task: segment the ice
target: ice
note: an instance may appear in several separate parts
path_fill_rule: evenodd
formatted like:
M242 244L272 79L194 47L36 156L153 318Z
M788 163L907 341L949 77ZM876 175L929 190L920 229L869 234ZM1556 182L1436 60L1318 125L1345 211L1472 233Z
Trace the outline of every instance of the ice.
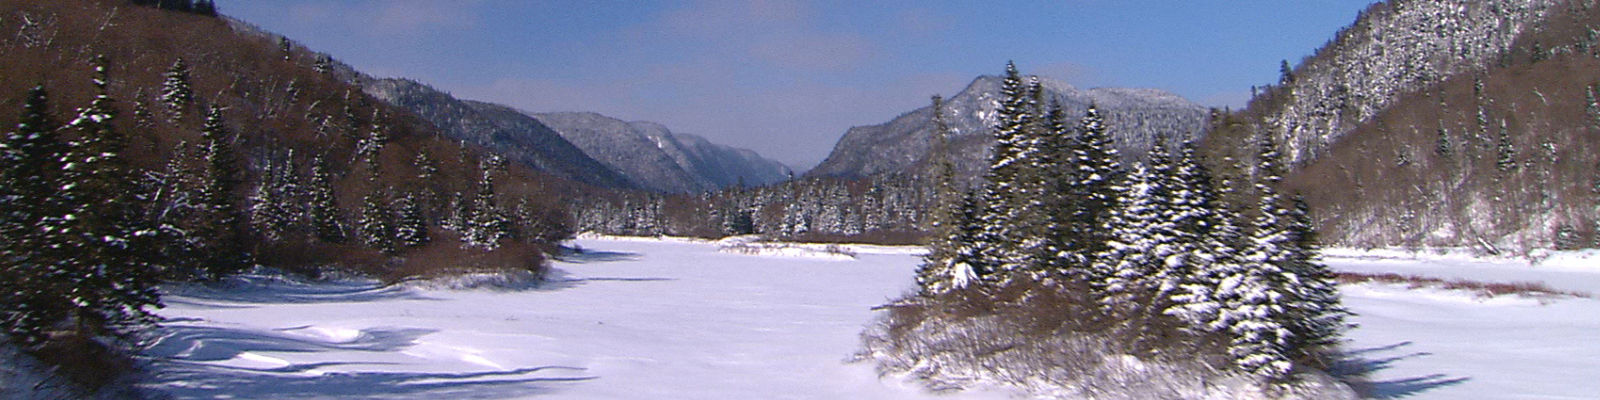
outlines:
M545 283L488 289L418 284L387 286L360 280L314 283L250 275L224 287L170 287L162 315L171 320L153 334L146 389L177 398L351 398L416 399L457 398L914 399L1010 398L1001 388L933 394L899 376L878 378L871 365L844 362L859 347L858 336L878 306L911 290L919 250L908 247L840 245L855 256L847 259L720 253L727 242L589 236L572 243L586 250L563 258ZM1369 371L1370 391L1379 398L1450 399L1497 398L1591 398L1600 391L1600 347L1593 344L1600 327L1600 300L1571 297L1481 297L1474 293L1374 283L1341 287L1360 327L1349 334L1351 359L1344 368ZM1563 289L1600 293L1600 270L1530 266L1525 262L1340 256L1327 259L1336 270L1401 273L1495 281L1538 281ZM826 249L823 244L795 248Z

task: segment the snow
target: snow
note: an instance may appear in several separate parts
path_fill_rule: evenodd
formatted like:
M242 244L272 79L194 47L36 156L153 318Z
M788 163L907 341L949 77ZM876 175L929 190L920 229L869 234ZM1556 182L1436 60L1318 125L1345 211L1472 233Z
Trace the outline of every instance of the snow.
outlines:
M1369 283L1342 286L1346 306L1357 314L1351 321L1361 326L1348 334L1355 369L1371 371L1372 393L1377 398L1467 399L1537 398L1542 399L1594 399L1600 388L1600 346L1594 345L1600 331L1600 298L1531 298L1518 295L1484 298L1473 293L1429 288L1409 289L1405 285ZM1557 289L1593 294L1600 293L1600 268L1575 268L1546 266L1552 260L1584 260L1592 253L1560 253L1536 265L1524 260L1469 258L1458 253L1410 255L1401 252L1332 250L1326 262L1337 271L1348 272L1413 274L1426 277L1495 282L1538 282Z
M940 399L1009 398L999 390L932 394L899 376L879 378L871 365L845 362L859 347L858 334L874 315L870 308L912 290L918 251L911 248L841 245L855 254L849 259L723 253L716 241L586 236L573 243L587 250L564 258L545 284L461 284L496 280L488 276L383 286L362 279L312 283L260 275L242 277L221 287L185 286L167 288L165 323L146 352L150 373L144 389L178 398L381 398L385 399L480 398L755 398ZM1350 333L1351 368L1370 371L1371 392L1381 398L1436 399L1513 398L1592 398L1600 389L1600 346L1592 345L1600 326L1600 300L1589 298L1479 297L1471 293L1373 283L1341 287L1360 327ZM1600 293L1600 269L1547 268L1509 261L1358 257L1331 250L1327 263L1339 271L1414 273L1427 276L1540 281L1558 288Z
M563 398L680 398L685 399L808 398L897 399L932 397L914 384L891 378L880 380L871 365L845 363L858 347L858 336L876 307L913 288L914 251L858 251L853 261L720 253L717 243L695 240L588 237L574 243L587 250L557 263L551 281L532 289L443 289L453 285L418 282L384 288L363 280L311 284L255 276L224 288L170 287L162 315L170 319L146 354L152 358L149 389L182 398L526 398L548 396ZM942 399L1005 398L993 393L964 393Z

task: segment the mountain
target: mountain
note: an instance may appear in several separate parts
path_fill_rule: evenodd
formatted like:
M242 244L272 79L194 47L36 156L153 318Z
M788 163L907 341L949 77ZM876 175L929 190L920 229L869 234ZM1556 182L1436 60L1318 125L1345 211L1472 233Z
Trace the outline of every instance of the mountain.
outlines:
M1470 247L1486 253L1531 253L1537 249L1595 247L1600 206L1600 106L1595 100L1600 80L1600 38L1591 27L1600 26L1600 11L1589 2L1562 2L1535 0L1451 1L1396 0L1373 5L1332 41L1265 90L1206 140L1212 159L1252 160L1251 152L1262 137L1270 137L1293 163L1283 187L1304 197L1316 219L1323 243L1347 246L1378 247ZM1223 169L1221 174L1236 179L1252 172Z
M764 158L752 151L715 144L699 136L671 132L666 126L652 122L628 122L591 112L534 113L531 115L590 155L627 176L633 182L641 187L661 192L682 193L715 190L740 184L761 185L782 181L790 175L790 170L782 164Z
M604 187L622 188L635 186L627 176L598 161L543 123L516 110L496 104L457 99L446 93L409 79L379 79L362 76L355 79L366 93L383 101L414 112L439 128L450 138L491 149L510 160L562 178Z
M1171 143L1199 137L1206 127L1208 112L1206 108L1168 92L1152 89L1101 88L1082 90L1056 80L1040 78L1048 100L1058 101L1070 117L1082 116L1091 104L1097 105L1105 115L1118 144L1129 157L1141 155L1161 136ZM933 142L931 105L911 111L883 124L850 128L823 162L807 173L807 177L862 177L895 172L915 172L925 167ZM957 95L945 101L946 112L954 132L952 158L959 176L971 181L986 171L989 150L993 145L991 129L1000 97L1000 76L983 76L976 79Z

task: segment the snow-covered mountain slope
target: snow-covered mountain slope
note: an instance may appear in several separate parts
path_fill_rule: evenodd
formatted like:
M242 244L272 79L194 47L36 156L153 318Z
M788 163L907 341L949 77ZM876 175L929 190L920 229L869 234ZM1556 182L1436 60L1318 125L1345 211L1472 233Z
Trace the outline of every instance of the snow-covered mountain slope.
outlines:
M425 119L450 138L484 147L510 160L559 177L603 187L631 187L627 177L596 160L553 130L536 120L510 108L494 104L457 99L449 94L415 81L404 79L377 79L358 74L354 79L366 93L394 106L409 110Z
M643 121L625 121L592 112L531 113L530 115L551 128L593 157L626 175L639 186L657 191L681 193L714 190L738 184L761 185L785 180L790 173L788 168L777 162L764 158L752 151L715 144L701 137L673 132L661 124Z
M799 246L792 252L725 252L730 244L697 240L590 237L574 243L587 250L556 264L557 276L536 288L453 290L418 284L382 287L366 282L305 283L257 276L216 288L188 286L170 289L162 315L169 318L149 350L150 391L179 398L561 398L647 399L849 398L1009 398L994 390L931 394L901 377L877 377L871 366L844 362L857 348L858 333L873 316L872 308L910 289L917 255L906 248ZM1377 398L1449 399L1500 398L1584 398L1600 391L1600 348L1592 345L1593 332L1600 331L1600 300L1589 298L1479 298L1469 293L1381 284L1344 285L1343 289L1361 327L1351 333L1349 368L1369 372L1369 392ZM1421 263L1455 263L1474 268L1520 271L1521 280L1539 280L1544 269L1523 264L1429 259L1330 257L1329 264L1340 270L1448 271ZM798 257L788 253L813 251L850 257ZM1600 270L1564 268L1575 273L1600 275ZM1600 287L1564 287L1598 293ZM1567 276L1551 276L1550 280L1576 281Z
M1171 93L1154 89L1099 88L1083 90L1056 80L1040 78L1048 101L1058 101L1074 123L1092 103L1101 109L1119 146L1131 157L1143 154L1159 135L1173 143L1197 137L1203 133L1208 119L1207 109ZM861 177L894 172L916 172L925 167L932 148L932 109L928 106L911 111L883 124L853 127L845 133L826 160L808 172L807 176ZM993 145L992 130L1000 96L1000 76L983 76L976 79L958 94L946 100L946 115L954 132L952 157L960 176L969 179L979 176L986 169L989 150Z

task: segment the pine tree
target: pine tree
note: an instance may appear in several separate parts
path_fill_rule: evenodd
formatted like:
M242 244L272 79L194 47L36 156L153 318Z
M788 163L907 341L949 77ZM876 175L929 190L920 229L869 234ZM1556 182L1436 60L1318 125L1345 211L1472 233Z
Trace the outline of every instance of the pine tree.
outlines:
M0 298L7 306L0 310L0 324L6 334L26 345L43 341L45 329L68 317L66 294L69 289L71 271L62 263L64 254L51 248L60 243L61 221L69 204L57 193L66 147L57 134L59 124L49 115L48 93L42 85L30 89L15 131L8 133L0 144L0 188L4 195L0 200L0 231L5 239L0 247Z
M1210 332L1228 331L1230 327L1221 315L1226 305L1224 295L1234 297L1231 291L1236 288L1246 267L1241 258L1247 246L1241 230L1236 223L1238 215L1217 200L1230 195L1231 183L1225 181L1212 190L1209 173L1193 159L1193 144L1187 145L1178 169L1189 187L1196 189L1193 195L1194 213L1191 218L1181 219L1176 225L1180 230L1188 232L1196 241L1195 251L1192 255L1192 272L1182 277L1177 289L1169 298L1173 304L1164 312L1187 322L1195 331Z
M310 180L307 190L307 220L314 234L319 240L330 243L343 243L345 236L339 220L339 212L333 192L331 174L323 158L319 155L313 158Z
M186 112L194 102L194 94L190 85L190 70L183 58L179 58L164 74L165 79L162 86L161 100L173 114L173 120L178 121L182 120Z
M263 171L263 176L250 198L249 218L251 226L267 241L274 242L283 240L288 233L292 231L295 223L295 208L292 203L298 190L292 162L294 153L290 150L284 162L275 162L269 157Z
M1515 158L1515 146L1510 136L1509 129L1506 122L1502 120L1496 142L1496 149L1497 153L1496 164L1497 169L1502 172L1509 172L1515 169L1517 165Z
M1585 96L1586 115L1589 117L1589 126L1594 129L1600 130L1600 102L1596 98L1596 92L1600 90L1595 83L1586 87Z
M933 130L931 134L933 141L930 151L930 175L933 181L933 206L927 229L933 238L948 237L953 230L951 221L960 206L962 194L956 187L955 176L955 168L949 154L952 150L949 141L951 129L945 117L945 109L942 97L935 94L932 98L932 122Z
M1293 276L1294 301L1288 303L1289 319L1288 328L1291 333L1289 344L1291 355L1298 359L1319 360L1323 354L1317 354L1340 342L1342 334L1348 326L1344 319L1351 314L1342 305L1337 286L1337 277L1329 268L1317 261L1319 248L1309 208L1301 196L1295 196L1292 200L1293 207L1286 210L1288 222L1287 232L1291 239L1284 271Z
M493 173L503 166L503 160L496 156L488 156L480 165L482 177L478 184L478 191L471 201L461 238L467 247L479 248L488 251L495 250L500 245L500 241L509 235L509 222L497 204L493 180Z
M1070 184L1065 195L1075 199L1068 209L1056 210L1067 215L1055 217L1066 222L1061 232L1062 251L1057 256L1056 265L1067 269L1061 272L1071 279L1085 281L1091 279L1091 272L1087 267L1093 263L1093 256L1104 251L1107 238L1103 227L1115 202L1116 192L1113 185L1121 174L1121 166L1118 160L1118 154L1097 107L1092 105L1079 123L1076 140L1071 141L1072 146Z
M934 239L943 242L940 246L950 249L948 256L936 256L932 253L927 254L917 271L917 279L922 295L937 295L954 290L963 289L976 283L980 277L992 275L999 266L977 244L985 229L979 214L980 208L976 192L964 197L958 213L952 220L953 228L950 236Z
M997 265L996 274L982 277L1004 279L1003 275L1026 265L1028 258L1023 248L1027 236L1020 217L1028 199L1025 182L1030 155L1025 153L1032 148L1025 128L1030 125L1029 117L1031 97L1014 64L1008 62L1001 88L1001 103L997 113L998 122L994 130L995 144L992 153L981 203L984 208L981 217L985 230L972 244L978 253L990 259L982 264Z
M398 215L398 219L395 229L395 241L400 248L411 248L423 246L430 241L427 223L415 192L409 192L395 201L394 209Z
M389 140L386 129L381 122L380 116L375 112L372 123L366 136L357 144L357 157L367 165L369 174L368 181L375 181L380 173L379 156Z
M145 310L146 306L161 306L155 287L158 279L148 254L154 254L154 231L139 216L141 198L135 196L137 189L132 169L122 157L126 139L111 124L116 115L107 89L109 62L103 57L96 57L94 85L99 92L89 106L79 110L78 115L67 127L76 134L68 146L62 173L61 196L70 201L68 218L63 218L65 243L60 244L61 250L70 255L68 268L73 271L71 302L76 308L75 315L80 331L103 325L118 326L149 321L152 316Z
M356 225L362 243L373 248L385 253L395 253L398 248L396 242L397 232L393 223L394 216L388 206L388 201L383 190L375 190L364 197L359 218Z
M232 149L233 135L226 127L220 107L213 106L209 109L201 132L203 140L200 150L203 167L200 177L200 184L195 193L196 214L193 237L203 241L200 266L212 278L242 270L247 262L245 255L240 227L240 210L235 201L233 194L239 182L238 160Z
M1295 316L1294 310L1285 305L1296 301L1296 289L1293 285L1301 279L1285 267L1295 262L1295 237L1281 218L1285 215L1276 186L1281 180L1276 146L1269 136L1263 136L1259 144L1258 163L1261 176L1255 187L1260 197L1253 231L1247 241L1248 249L1243 257L1244 267L1242 273L1226 277L1219 297L1224 298L1224 306L1219 317L1229 328L1233 338L1229 351L1239 368L1270 381L1280 381L1288 378L1292 364L1290 360L1296 340L1290 327Z
M1160 215L1160 206L1156 191L1157 180L1143 164L1136 164L1116 187L1119 193L1115 207L1111 209L1105 227L1109 232L1104 250L1094 256L1092 267L1094 279L1093 283L1102 306L1112 315L1123 320L1138 319L1136 313L1143 303L1153 298L1157 284L1155 280L1162 269L1173 241L1171 221Z

